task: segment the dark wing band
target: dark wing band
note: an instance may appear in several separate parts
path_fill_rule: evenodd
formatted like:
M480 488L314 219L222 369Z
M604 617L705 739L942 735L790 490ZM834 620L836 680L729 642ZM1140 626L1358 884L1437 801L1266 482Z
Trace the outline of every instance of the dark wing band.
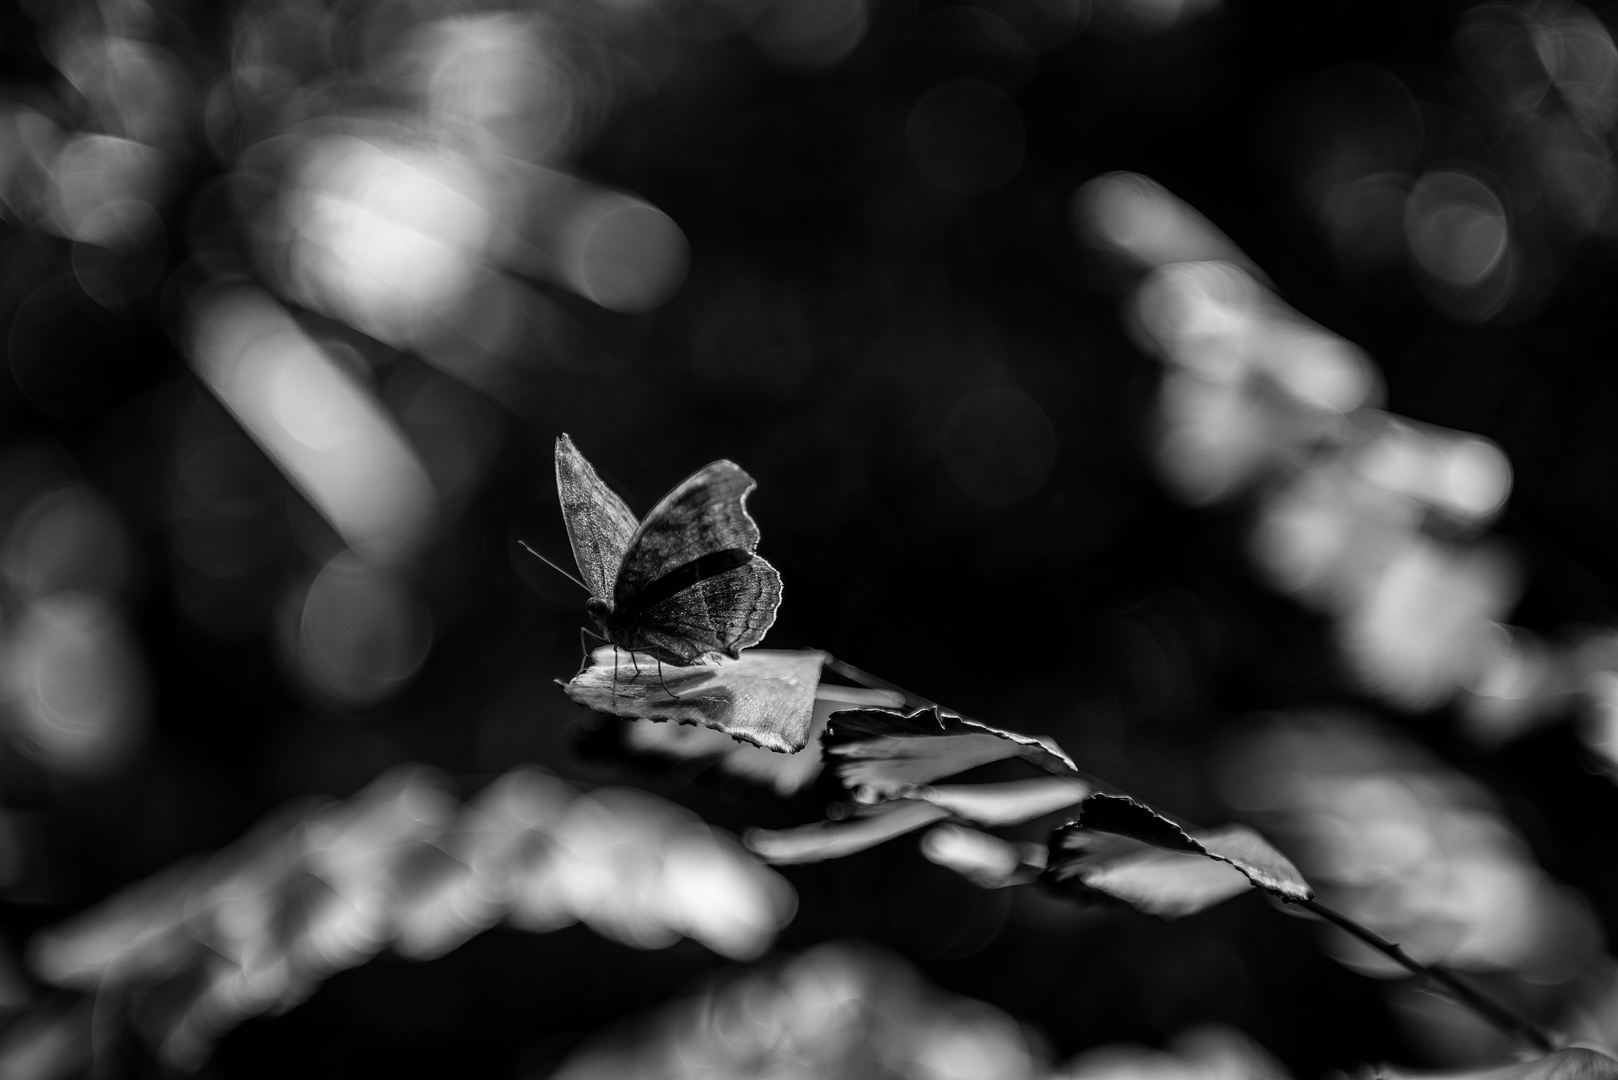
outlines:
M641 610L647 607L636 598L661 577L704 557L735 549L751 555L758 545L760 531L744 507L744 499L756 484L746 472L727 459L708 464L675 487L655 506L630 539L611 593L616 610Z
M755 557L751 552L739 547L703 555L662 575L633 597L633 607L617 608L618 613L623 620L636 620L641 613L654 607L678 593L700 582L746 564Z
M611 599L615 580L637 528L637 521L622 499L605 484L567 435L563 434L556 439L555 462L558 494L569 538L581 576L593 595L601 599Z
M712 651L732 656L760 642L774 621L783 588L778 572L765 559L755 556L744 564L708 577L645 609L633 619L633 638L690 661Z

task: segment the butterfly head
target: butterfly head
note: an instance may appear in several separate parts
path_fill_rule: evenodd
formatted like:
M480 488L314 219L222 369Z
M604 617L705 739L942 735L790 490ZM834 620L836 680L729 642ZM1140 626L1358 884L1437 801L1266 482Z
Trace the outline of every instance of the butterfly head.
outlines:
M592 618L606 639L621 647L627 647L629 643L629 636L617 617L611 598L592 596L585 602L586 613Z

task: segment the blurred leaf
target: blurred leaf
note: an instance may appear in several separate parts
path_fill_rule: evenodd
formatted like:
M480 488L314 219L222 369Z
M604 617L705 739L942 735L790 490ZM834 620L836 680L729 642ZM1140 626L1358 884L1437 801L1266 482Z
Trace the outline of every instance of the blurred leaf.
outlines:
M196 944L185 922L184 900L205 881L205 871L199 862L187 860L124 890L100 906L90 920L74 920L36 936L29 945L29 964L40 977L59 986L92 988L102 980L164 976L182 968L192 960Z
M953 824L943 824L932 829L923 837L920 847L924 856L936 864L950 868L982 888L996 888L1031 882L1037 878L1045 863L1045 851L1036 845L1019 845L976 830Z
M827 754L842 759L836 771L849 789L867 788L882 798L910 795L913 788L998 760L1021 757L1048 771L1069 777L1077 771L1072 761L1051 741L993 728L932 706L909 714L887 709L854 710L832 714L822 741Z
M1081 801L1091 789L1080 781L1057 778L1040 778L1026 781L977 785L920 786L908 788L908 796L857 806L852 816L831 819L781 831L754 829L746 835L748 846L772 863L810 862L846 856L949 817L958 817L980 826L1016 825Z
M1252 884L1234 867L1201 855L1165 850L1129 838L1106 834L1059 830L1054 838L1045 880L1072 889L1100 894L1162 918L1177 918L1190 915L1248 890Z
M400 954L421 958L440 955L503 919L520 928L546 932L582 921L600 934L639 948L664 948L687 936L733 959L750 959L765 950L797 906L791 886L742 850L733 837L708 827L692 813L647 793L608 788L586 794L533 768L515 771L493 782L468 805L458 807L429 770L402 767L345 801L290 806L208 861L179 866L33 938L30 956L35 971L48 982L95 993L145 995L150 1032L166 1062L186 1068L201 1066L218 1036L252 1015L296 1005L329 975L362 962L391 943Z
M563 687L572 700L598 712L629 719L644 719L701 725L773 752L795 754L807 744L823 655L818 651L745 650L737 660L724 659L688 666L662 664L652 657L605 646L593 651L590 665Z
M1571 1047L1556 1051L1534 1060L1487 1070L1439 1074L1416 1074L1397 1071L1384 1066L1375 1071L1378 1080L1455 1080L1615 1080L1618 1076L1618 1060L1604 1053L1584 1047Z
M1019 824L1082 801L1093 790L1085 782L1064 776L991 784L930 786L927 781L1006 758L1023 757L1052 770L1073 771L1072 763L1053 746L1032 738L994 729L933 707L908 715L888 708L833 712L822 740L826 753L846 758L837 771L845 784L858 791L861 805L852 815L779 831L753 829L747 836L749 847L774 863L810 862L846 856L948 817L957 817L985 827Z
M744 837L747 846L767 861L776 864L805 863L843 857L876 845L950 816L949 810L924 801L897 800L859 809L853 816L839 820L827 820L785 830L751 829Z
M1291 1080L1287 1069L1266 1050L1241 1031L1216 1023L1199 1025L1175 1037L1164 1050L1117 1042L1087 1050L1059 1067L1053 1080L1210 1080Z
M909 796L859 806L850 817L834 818L791 829L777 831L753 829L746 836L747 845L771 863L811 862L843 857L952 816L986 826L1014 825L1047 814L1082 800L1090 789L1083 782L1058 778L1041 778L1033 780L979 785L920 786L908 788Z
M1230 890L1228 875L1213 874L1195 864L1201 859L1213 859L1235 868L1252 884L1287 902L1312 899L1313 891L1294 866L1257 833L1239 825L1194 835L1128 796L1098 794L1084 802L1080 818L1051 833L1049 875L1056 880L1077 879L1085 885L1150 910L1183 914L1216 903L1240 890ZM1186 857L1178 860L1165 857L1166 852Z
M661 1005L650 1019L620 1023L588 1037L551 1076L559 1080L648 1080L677 1077L737 1080L771 1077L813 1080L943 1080L947 1078L992 1077L996 1080L1032 1080L1051 1076L1041 1044L1025 1027L989 1003L958 997L930 985L905 962L857 942L831 942L711 983L695 996Z
M983 826L1006 826L1022 823L1083 801L1094 790L1083 781L1054 777L1002 783L918 787L911 792L912 796L945 808L955 815Z
M65 1080L70 1077L83 1075L93 1063L94 1034L92 1028L93 1007L83 1000L66 1006L58 1002L45 1003L10 1026L0 1038L0 1075L10 1080Z

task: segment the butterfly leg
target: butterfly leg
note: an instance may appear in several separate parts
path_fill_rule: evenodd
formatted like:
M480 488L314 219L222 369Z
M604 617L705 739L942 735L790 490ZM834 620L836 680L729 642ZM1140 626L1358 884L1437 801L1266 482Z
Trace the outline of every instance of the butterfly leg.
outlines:
M659 656L656 658L658 673L658 677L661 689L671 698L679 699L680 696L669 688L664 680L661 660Z
M591 660L591 650L588 644L588 638L598 636L592 634L586 627L580 626L580 644L583 657L579 671L581 673L589 667ZM605 641L604 637L598 640Z

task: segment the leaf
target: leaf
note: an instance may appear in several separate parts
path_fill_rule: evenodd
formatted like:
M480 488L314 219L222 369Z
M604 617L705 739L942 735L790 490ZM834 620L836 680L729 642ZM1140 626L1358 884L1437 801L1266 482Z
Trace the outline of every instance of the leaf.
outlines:
M957 817L984 826L1015 825L1082 801L1090 787L1079 781L1061 778L1038 778L1034 780L995 784L909 787L910 796L859 806L852 816L779 831L754 829L747 835L748 846L772 863L808 862L843 857L949 817Z
M953 824L944 824L931 829L922 839L920 846L923 855L933 863L951 868L981 888L997 888L1030 882L1037 878L1045 863L1045 851L1036 845L1018 845L976 830Z
M1103 894L1150 914L1176 919L1195 913L1251 889L1251 882L1233 866L1196 854L1160 849L1127 837L1077 832L1065 834L1061 848L1053 844L1045 881Z
M1256 886L1284 901L1294 902L1313 899L1314 891L1294 865L1256 832L1243 826L1228 826L1202 834L1201 842L1210 857L1226 862L1242 872Z
M808 862L843 857L948 817L957 817L986 827L1018 824L1068 806L1083 799L1090 789L1080 781L1057 778L1040 778L1012 783L909 788L910 796L858 806L851 817L831 819L787 830L752 830L746 839L751 848L772 863Z
M680 784L719 776L738 779L770 790L784 799L803 789L819 775L823 765L820 753L783 754L765 750L712 728L642 719L603 717L604 725L582 735L574 748L584 755L628 766L649 780L671 780ZM816 690L808 743L816 741L832 712L855 705L887 705L903 700L894 692L820 684Z
M1193 867L1196 859L1212 859L1232 866L1251 883L1288 903L1311 899L1314 892L1294 866L1257 833L1240 825L1194 835L1137 801L1125 796L1097 794L1084 802L1079 819L1051 833L1051 876L1058 880L1076 878L1084 884L1151 910L1150 886L1163 890L1162 904L1182 913L1199 908L1186 906L1202 896L1202 908L1228 897L1221 877ZM1191 862L1146 857L1140 849L1119 846L1118 840L1099 840L1098 835L1124 838L1150 848L1191 857ZM1115 882L1121 896L1098 883ZM1124 859L1135 860L1120 870L1116 863Z
M649 656L604 646L593 651L590 666L563 686L569 698L596 711L628 719L644 719L701 725L776 753L795 754L805 746L811 726L823 654L818 651L747 650L736 660L721 658L684 667L661 663Z
M1077 771L1072 761L1052 742L994 728L932 706L909 714L889 709L865 709L833 713L822 741L826 754L841 760L836 772L849 789L865 788L882 798L905 797L914 788L994 761L1020 757L1058 775L1072 776Z
M1112 833L1133 838L1161 848L1204 856L1226 862L1238 869L1256 886L1286 901L1301 901L1313 898L1313 891L1293 864L1253 830L1240 826L1231 826L1194 836L1171 821L1128 796L1097 794L1084 803L1078 825L1086 830Z
M954 815L980 825L995 827L1019 824L1068 807L1084 800L1094 790L1083 781L1058 777L1049 777L1020 781L966 785L924 786L913 789L910 795L948 810Z
M786 830L750 829L743 839L750 849L770 863L789 864L813 862L843 857L874 846L951 816L948 810L924 801L897 800L858 810L855 815L839 820L826 820Z

